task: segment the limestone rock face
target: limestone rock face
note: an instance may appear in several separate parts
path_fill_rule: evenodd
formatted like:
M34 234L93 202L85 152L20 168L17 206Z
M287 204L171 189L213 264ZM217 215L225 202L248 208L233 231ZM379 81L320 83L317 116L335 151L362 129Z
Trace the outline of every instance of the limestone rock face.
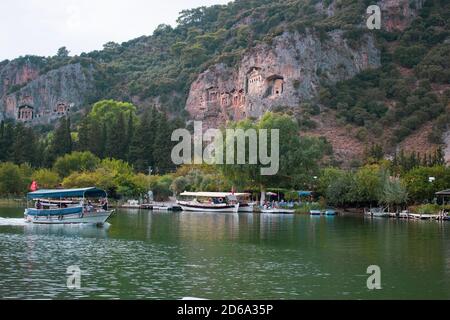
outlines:
M318 36L313 34L302 35L298 34L286 33L274 39L271 45L259 45L247 52L236 67L231 67L220 64L214 66L202 73L192 85L186 105L186 109L195 120L202 120L210 126L219 124L229 120L238 120L248 117L257 118L276 107L298 107L303 101L313 98L318 92L320 79L335 82L351 78L363 70L380 67L380 53L374 43L374 39L369 35L364 37L357 48L350 47L344 39L341 31L329 32L327 40L320 40Z
M417 15L419 11L423 6L425 0L384 0L378 1L378 5L379 5L382 12L382 28L388 31L402 31L408 27L412 21Z
M19 66L13 62L0 69L0 83L4 84L0 91L0 118L12 118L21 121L35 124L40 123L49 123L58 118L70 112L71 108L82 106L86 99L94 89L93 68L84 68L79 64L75 64L67 65L55 70L50 71L44 75L40 75L39 67L28 63Z

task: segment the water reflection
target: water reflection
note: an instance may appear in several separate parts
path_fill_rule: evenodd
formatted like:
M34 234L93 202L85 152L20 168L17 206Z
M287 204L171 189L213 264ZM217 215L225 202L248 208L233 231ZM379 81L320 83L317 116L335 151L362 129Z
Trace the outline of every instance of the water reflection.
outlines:
M356 216L316 217L294 215L195 213L152 212L135 210L119 210L106 227L25 225L16 223L0 224L0 298L119 298L174 299L191 296L213 299L260 299L357 298L364 299L399 298L450 298L450 243L449 224L419 221L413 222L384 219L368 219ZM382 267L383 291L369 292L366 287L366 269L371 263ZM82 270L82 290L71 291L66 288L66 267L77 264ZM23 210L0 210L2 218L20 219Z
M47 225L31 224L27 223L24 227L24 234L28 236L31 235L37 235L61 237L76 237L91 238L95 238L108 239L108 231L111 225L107 223L101 227L93 225Z

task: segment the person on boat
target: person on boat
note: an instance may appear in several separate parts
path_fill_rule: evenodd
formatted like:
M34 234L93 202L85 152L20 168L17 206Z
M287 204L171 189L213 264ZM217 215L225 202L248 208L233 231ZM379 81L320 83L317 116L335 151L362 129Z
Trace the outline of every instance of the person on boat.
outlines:
M41 210L42 208L42 204L40 200L39 199L36 203L35 207L37 210Z
M103 199L105 200L102 200L102 209L105 211L109 210L108 209L108 203L107 199Z
M91 201L89 200L88 199L88 203L87 207L89 212L92 212L93 210L93 206Z

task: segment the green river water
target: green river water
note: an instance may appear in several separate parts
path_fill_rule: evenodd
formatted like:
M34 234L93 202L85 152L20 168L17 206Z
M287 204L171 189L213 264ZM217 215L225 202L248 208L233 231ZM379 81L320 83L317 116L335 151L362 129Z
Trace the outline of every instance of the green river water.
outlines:
M23 208L0 208L0 298L39 299L120 299L180 299L184 297L193 297L209 299L450 299L450 222L418 221L403 221L383 218L375 219L352 215L333 217L311 217L307 215L280 215L197 213L156 213L134 210L119 210L103 228L88 226L42 226L25 224L22 219ZM368 290L366 283L368 276L367 269L371 264L381 267L381 290ZM81 269L81 289L67 289L67 267L76 265Z

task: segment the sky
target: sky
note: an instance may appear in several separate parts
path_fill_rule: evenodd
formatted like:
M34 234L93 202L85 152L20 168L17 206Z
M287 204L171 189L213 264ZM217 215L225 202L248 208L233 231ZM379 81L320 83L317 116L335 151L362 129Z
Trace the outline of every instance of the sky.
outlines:
M1 0L0 8L0 61L26 55L53 56L59 48L65 46L69 50L71 55L77 55L81 53L101 49L105 43L112 41L120 43L145 35L151 35L157 26L163 23L175 26L178 15L182 10L203 6L227 3L231 0Z

